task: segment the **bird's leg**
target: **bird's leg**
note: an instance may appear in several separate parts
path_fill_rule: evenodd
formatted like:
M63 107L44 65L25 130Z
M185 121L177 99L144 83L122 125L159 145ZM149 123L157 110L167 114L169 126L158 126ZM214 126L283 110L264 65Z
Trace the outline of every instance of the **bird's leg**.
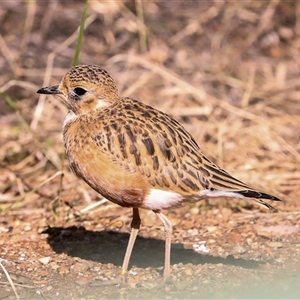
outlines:
M163 284L164 284L169 280L170 276L170 264L171 246L171 242L172 236L173 226L170 220L163 214L159 211L154 211L154 212L159 219L160 219L163 224L165 232L165 262L164 267Z
M125 282L125 277L127 272L130 259L134 244L140 228L141 221L138 208L133 208L133 216L131 224L131 231L127 247L123 262L121 271L122 281Z
M133 218L131 224L131 231L128 243L121 270L121 276L115 279L99 282L92 282L88 285L93 286L100 286L119 285L117 284L125 285L127 271L133 247L140 227L141 221L139 214L139 212L137 208L133 208Z

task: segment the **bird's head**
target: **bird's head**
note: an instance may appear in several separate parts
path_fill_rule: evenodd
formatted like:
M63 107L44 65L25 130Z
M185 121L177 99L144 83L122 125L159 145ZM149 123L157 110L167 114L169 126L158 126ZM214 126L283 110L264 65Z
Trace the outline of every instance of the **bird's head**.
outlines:
M50 94L59 96L67 107L77 115L84 114L98 108L104 108L115 102L118 97L118 91L114 79L101 67L94 65L80 65L70 69L63 78L60 85L44 87L38 90L37 93L42 94Z

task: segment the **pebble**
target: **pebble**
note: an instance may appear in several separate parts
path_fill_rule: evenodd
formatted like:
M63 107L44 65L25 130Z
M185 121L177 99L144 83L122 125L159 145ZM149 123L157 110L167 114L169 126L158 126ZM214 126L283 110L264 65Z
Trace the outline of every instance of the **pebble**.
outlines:
M50 262L51 258L49 257L42 257L44 258L40 258L39 261L41 263L44 265L46 265Z

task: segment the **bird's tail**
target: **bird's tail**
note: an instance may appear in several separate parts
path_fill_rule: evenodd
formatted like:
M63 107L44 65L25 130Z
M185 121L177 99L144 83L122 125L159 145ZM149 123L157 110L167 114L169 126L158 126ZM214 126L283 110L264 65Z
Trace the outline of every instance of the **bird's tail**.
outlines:
M281 199L269 194L256 190L237 179L232 176L224 170L220 168L204 156L204 159L202 168L204 174L210 174L209 177L206 177L206 190L201 193L204 195L215 197L221 197L219 196L228 197L235 197L240 198L244 197L253 199L257 202L272 210L273 211L277 211L277 209L263 200L262 199L277 201L281 201Z
M246 190L241 190L235 191L235 192L244 196L245 197L254 199L257 202L263 205L276 213L277 209L263 200L262 199L277 201L281 201L282 200L272 195L259 191L252 189L248 189Z

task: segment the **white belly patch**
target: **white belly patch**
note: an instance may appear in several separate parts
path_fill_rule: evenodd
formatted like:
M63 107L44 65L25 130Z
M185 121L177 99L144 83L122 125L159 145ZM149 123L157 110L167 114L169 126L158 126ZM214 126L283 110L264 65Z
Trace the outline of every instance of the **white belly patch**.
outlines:
M197 194L192 195L188 196L183 196L177 193L169 191L165 191L157 189L151 189L150 193L145 199L141 207L152 210L157 210L164 209L172 207L180 206L186 202L195 202L205 198L216 197L226 197L243 198L245 197L237 192L228 191L212 190L203 190Z
M153 210L158 210L171 207L180 205L180 201L181 202L183 198L180 194L173 192L160 190L158 189L151 189L150 193L145 199L142 205L143 208Z

